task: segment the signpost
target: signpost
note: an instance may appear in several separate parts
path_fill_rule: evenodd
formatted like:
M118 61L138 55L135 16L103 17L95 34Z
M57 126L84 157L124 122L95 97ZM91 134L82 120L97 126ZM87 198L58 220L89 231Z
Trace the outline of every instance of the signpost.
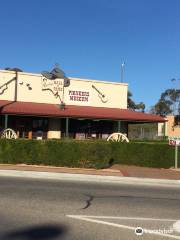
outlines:
M178 146L180 146L180 137L170 137L169 140L169 145L171 145L175 146L175 168L178 168Z

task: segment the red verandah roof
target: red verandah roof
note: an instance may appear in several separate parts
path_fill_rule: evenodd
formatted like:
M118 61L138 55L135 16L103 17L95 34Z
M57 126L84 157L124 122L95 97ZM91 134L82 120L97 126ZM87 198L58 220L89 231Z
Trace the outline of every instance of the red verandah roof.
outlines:
M128 121L151 122L164 122L165 120L164 118L156 115L142 113L129 110L125 109L109 108L100 107L78 106L70 105L66 105L64 110L60 109L60 105L52 104L39 103L25 102L17 102L2 100L0 100L0 114L26 115L36 116L40 116L63 117L72 117L85 118L100 119L104 119L121 120Z

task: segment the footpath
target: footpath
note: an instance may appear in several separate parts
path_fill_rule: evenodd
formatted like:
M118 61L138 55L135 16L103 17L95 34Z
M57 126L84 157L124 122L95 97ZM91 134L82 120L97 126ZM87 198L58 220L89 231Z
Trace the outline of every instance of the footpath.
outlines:
M78 174L87 175L108 176L126 177L139 178L157 179L174 180L180 180L180 169L162 169L152 168L142 167L123 165L114 165L111 167L107 169L102 169L98 170L94 169L78 168L56 167L48 166L30 165L20 164L15 165L7 164L0 164L0 170L9 170L26 171L56 173Z

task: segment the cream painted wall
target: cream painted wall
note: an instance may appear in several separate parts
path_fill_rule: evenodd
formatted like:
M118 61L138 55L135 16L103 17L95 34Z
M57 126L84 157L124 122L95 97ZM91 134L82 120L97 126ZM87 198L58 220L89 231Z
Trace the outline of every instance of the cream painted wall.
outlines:
M57 78L57 84L52 85L52 81L47 81L50 89L58 88L58 92L62 100L68 105L92 106L97 107L106 107L127 109L127 95L128 85L125 83L120 83L100 81L75 78L70 78L70 86L63 89L61 84L63 80ZM44 103L57 104L61 103L59 97L54 96L52 92L48 90L42 90L43 83L44 83L42 75L22 72L18 72L18 90L17 99L18 101L31 102ZM9 80L15 77L15 72L0 70L0 100L14 100L15 81L8 85L6 90L2 94L2 90L1 86ZM103 95L103 97L94 89L97 88ZM102 102L102 99L107 101ZM87 96L81 96L83 95L89 95ZM77 101L77 99L80 100L82 101ZM92 85L95 87L93 89ZM32 88L32 90L29 89Z
M102 107L121 108L126 109L127 107L127 88L128 88L127 84L116 83L92 80L79 79L71 78L71 83L69 87L65 89L65 102L67 102L67 104L85 105L89 106ZM69 92L74 90L76 91L80 90L79 91L89 92L89 101L87 102L74 102L70 101ZM104 98L91 86L93 86L99 90L105 96ZM108 102L104 102L102 101L107 101Z
M158 137L167 136L166 133L167 135L166 130L166 123L158 123L158 136L160 136Z
M15 93L14 95L15 89L15 81L13 81L7 85L5 84L9 81L14 78L15 78L16 74L13 72L3 71L2 73L0 70L0 99L3 100L1 99L5 100L9 100L14 101L15 99Z

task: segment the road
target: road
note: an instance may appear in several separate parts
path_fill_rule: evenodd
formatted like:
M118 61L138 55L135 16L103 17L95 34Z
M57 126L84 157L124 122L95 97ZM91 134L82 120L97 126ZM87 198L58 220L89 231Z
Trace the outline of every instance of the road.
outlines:
M149 240L156 239L180 239L180 234L171 228L180 217L180 188L176 187L141 186L122 184L99 183L63 181L22 178L0 177L0 239L5 240L40 240L69 239L87 240L124 239L122 240L145 239ZM135 227L141 227L145 231L142 236L135 235ZM150 234L149 230L154 230Z

